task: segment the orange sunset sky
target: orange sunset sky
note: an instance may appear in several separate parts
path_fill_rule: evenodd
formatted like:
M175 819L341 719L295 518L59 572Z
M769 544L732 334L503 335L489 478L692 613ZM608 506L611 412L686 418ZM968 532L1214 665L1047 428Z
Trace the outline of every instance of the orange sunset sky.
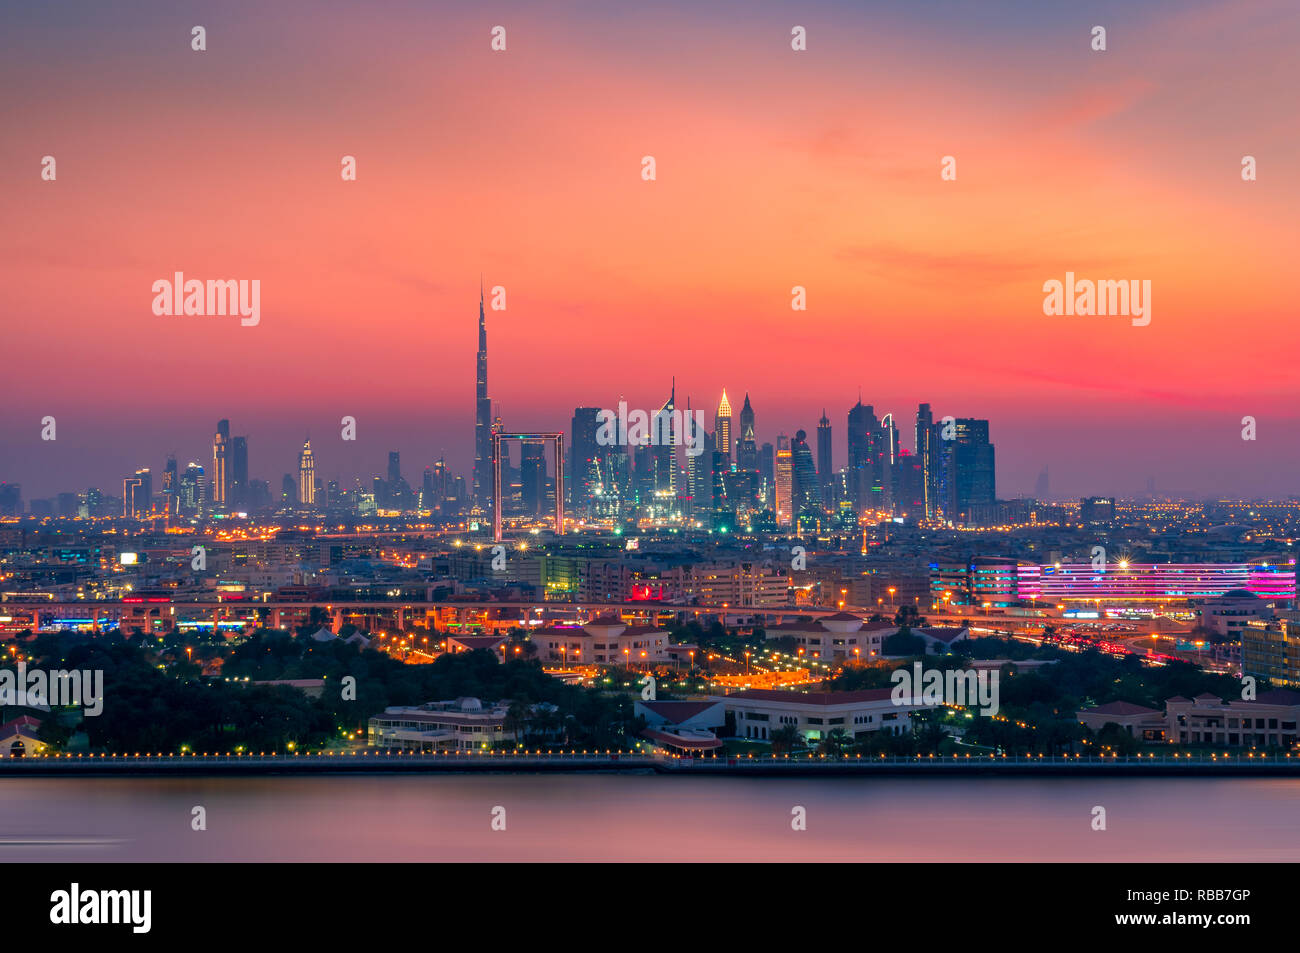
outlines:
M735 409L751 394L761 441L815 426L824 406L835 428L835 466L845 463L844 415L857 398L897 417L907 448L918 400L942 414L990 418L1001 498L1028 492L1048 465L1053 496L1142 492L1150 476L1161 493L1279 497L1299 490L1294 280L1300 159L1295 106L1300 10L1293 2L1064 3L372 3L5 4L0 14L0 294L4 364L0 395L0 480L22 483L27 498L98 485L115 493L125 473L175 454L205 464L218 417L249 438L251 475L277 483L310 433L323 479L368 479L397 448L409 480L441 454L466 474L471 460L478 281L507 288L507 310L489 313L490 393L509 429L567 429L575 405L658 407L675 375L679 401L713 410L724 385ZM260 279L261 324L242 328L237 317L155 317L151 284L178 271L189 277ZM1134 328L1126 317L1044 316L1042 283L1070 271L1082 278L1151 280L1152 324ZM338 439L343 414L358 418L358 442ZM341 156L357 157L357 182L340 180ZM42 416L57 417L58 440L40 441ZM792 286L807 287L808 311L791 311ZM206 26L207 51L190 50L192 25ZM790 50L793 25L807 27L808 50ZM1107 27L1107 51L1089 48L1093 25ZM490 29L506 26L507 51L490 50ZM1256 157L1259 181L1242 181L1242 156ZM1240 439L1242 416L1258 419L1257 441ZM643 155L656 157L657 181L641 180ZM957 181L940 179L944 155L956 157ZM44 155L56 157L57 180L40 179Z

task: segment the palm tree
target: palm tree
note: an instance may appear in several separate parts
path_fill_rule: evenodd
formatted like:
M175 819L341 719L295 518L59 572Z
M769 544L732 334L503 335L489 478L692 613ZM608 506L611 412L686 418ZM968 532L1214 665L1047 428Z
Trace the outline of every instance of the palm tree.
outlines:
M771 733L770 739L773 754L783 754L792 752L795 747L804 745L804 739L795 725L785 724Z
M824 737L818 747L819 753L831 757L840 757L852 740L844 728L835 728Z
M527 732L528 725L533 715L531 707L524 702L515 699L509 706L503 720L503 727L506 732L510 733L516 744L522 742Z

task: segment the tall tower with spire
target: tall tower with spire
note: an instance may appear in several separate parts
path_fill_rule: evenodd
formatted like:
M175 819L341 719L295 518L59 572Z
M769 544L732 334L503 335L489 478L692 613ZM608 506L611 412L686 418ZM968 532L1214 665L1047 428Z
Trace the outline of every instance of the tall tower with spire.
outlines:
M717 452L722 453L724 462L729 469L732 458L732 411L724 387L715 420L715 436Z
M475 449L473 475L472 496L474 503L485 504L491 496L492 448L492 433L491 402L488 396L487 373L487 337L483 288L481 279L476 382Z
M671 425L675 409L675 375L672 382L669 398L656 414L652 424L654 428L653 442L654 490L657 497L675 500L677 494L676 451L678 434Z

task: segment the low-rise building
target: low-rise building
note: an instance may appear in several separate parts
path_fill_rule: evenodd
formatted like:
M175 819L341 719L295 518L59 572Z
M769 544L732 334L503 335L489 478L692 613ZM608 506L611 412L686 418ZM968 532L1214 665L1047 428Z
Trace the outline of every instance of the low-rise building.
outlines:
M0 758L23 757L44 753L46 746L38 737L41 721L29 715L22 715L0 726Z
M835 661L870 660L882 657L884 640L898 631L898 626L882 621L866 622L859 616L845 612L839 613L810 621L799 621L770 626L765 629L766 637L771 640L787 637L794 639L796 650L802 649L807 658Z
M1220 596L1203 600L1197 608L1200 623L1203 627L1231 640L1241 639L1247 626L1253 621L1267 621L1273 618L1273 608L1257 595L1245 589L1232 589Z
M564 664L583 664L636 666L668 661L669 632L655 626L629 626L616 616L601 616L579 628L549 627L532 632L531 638L538 648L537 657L543 661L558 661Z
M1300 692L1284 689L1263 691L1253 700L1233 699L1226 701L1210 693L1203 693L1192 700L1178 695L1166 700L1164 713L1128 702L1114 702L1076 712L1078 720L1095 732L1113 722L1140 741L1148 742L1235 748L1246 747L1292 747L1300 738Z
M808 740L815 741L841 728L853 739L878 731L899 735L910 733L911 727L909 714L916 706L894 704L892 689L884 688L846 692L802 692L762 689L745 690L720 699L726 711L735 714L735 736L748 740L770 741L773 733L786 726L792 726Z
M911 628L913 634L921 637L925 642L926 653L938 653L945 652L951 649L953 645L969 637L969 627L935 627Z
M725 711L721 700L709 699L702 701L638 701L635 705L635 713L646 720L648 726L641 734L657 748L674 755L693 756L707 755L719 751L724 746L713 730L725 725Z
M466 750L488 749L498 742L515 740L516 729L506 730L508 703L500 702L486 706L477 698L463 697L452 701L434 702L415 707L393 706L370 718L368 725L368 745L378 748L421 751Z

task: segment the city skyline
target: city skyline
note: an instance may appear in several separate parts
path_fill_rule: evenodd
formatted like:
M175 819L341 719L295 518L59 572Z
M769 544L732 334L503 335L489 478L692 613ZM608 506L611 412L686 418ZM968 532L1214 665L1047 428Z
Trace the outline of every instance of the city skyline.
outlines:
M812 496L827 502L828 478L853 468L861 450L856 449L850 432L868 424L852 422L859 412L876 421L869 426L881 427L886 446L901 455L917 455L923 452L921 430L906 426L899 428L895 411L877 413L875 405L864 403L860 387L857 402L846 411L848 423L837 427L828 419L825 403L818 420L815 464L811 447L803 443L809 469L819 488ZM456 456L442 451L435 460L414 463L417 470L431 470L435 464L446 465L452 476L459 476L467 481L468 504L478 503L487 509L491 486L480 486L480 480L490 483L491 462L491 434L496 419L505 426L499 407L491 398L488 386L488 336L484 290L480 283L472 462L462 471L455 466ZM216 435L212 438L211 457L189 459L188 468L198 467L206 500L211 504L226 504L227 476L227 456L233 453L235 482L246 492L248 481L264 480L271 485L271 499L276 499L274 472L249 471L247 436L231 437L229 417L218 420ZM1035 477L1034 490L993 495L994 499L1038 498L1047 501L1076 499L1096 495L1136 499L1160 498L1154 479L1148 477L1144 491L1127 494L1112 492L1108 486L1077 492L1050 492L1050 466L1045 465ZM711 448L721 450L724 464L730 465L744 435L731 434L732 411L724 384L715 403L704 401L706 418L711 416L714 430L709 436ZM311 472L315 475L315 461L309 437L295 455L295 464L284 471L285 486L292 478L297 501L314 502L314 494L308 492L303 462L305 454ZM783 439L788 450L791 439L806 435L809 429L799 425L791 430L779 429L768 435L761 426L754 429L757 447L772 444L780 455ZM318 483L338 482L341 486L365 486L366 469L345 473L336 466L315 476ZM347 415L339 420L339 447L360 444L357 423ZM77 486L25 493L26 498L52 498L57 494L104 488L93 481ZM690 460L683 468L679 449L677 463L669 481L673 488L688 493L688 487L677 488L678 478L689 479ZM914 423L925 414L927 428L945 415L934 416L930 402L920 402ZM393 468L403 449L387 450L389 483L394 483ZM671 410L676 399L676 375L671 376L670 396L659 411ZM752 408L750 391L744 388L744 413L751 422L757 415ZM983 425L982 441L989 443L989 420L953 418ZM164 472L185 455L167 451ZM137 478L153 471L152 463L142 463L133 470ZM123 499L135 492L128 488L129 472L123 483ZM728 439L721 448L713 442L720 432ZM915 434L909 445L900 436L900 431ZM575 446L574 416L569 431L571 446ZM18 479L0 479L3 483L23 485ZM832 463L829 475L823 467L827 459ZM593 409L577 404L574 412ZM786 494L792 491L788 479L784 484ZM378 478L378 469L371 469L368 475ZM115 484L111 478L105 484L111 489ZM1174 498L1197 498L1189 496L1170 495ZM778 517L783 523L790 513ZM836 432L845 433L837 442ZM694 398L687 396L688 407ZM1202 499L1216 499L1212 494ZM356 458L355 449L349 456Z

